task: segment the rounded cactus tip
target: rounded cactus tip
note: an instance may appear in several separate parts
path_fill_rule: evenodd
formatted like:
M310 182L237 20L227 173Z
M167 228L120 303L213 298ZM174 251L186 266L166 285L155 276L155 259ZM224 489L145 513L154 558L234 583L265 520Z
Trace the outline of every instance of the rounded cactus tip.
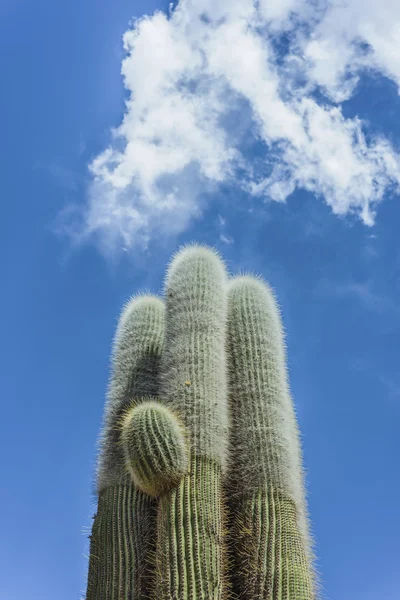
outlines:
M244 274L233 277L229 279L227 289L230 300L234 302L235 300L246 296L252 298L252 300L265 306L269 306L270 310L277 313L279 316L280 310L276 297L275 292L268 282L265 281L261 276L249 274Z
M184 475L188 472L189 455L184 426L171 410L157 401L144 401L128 410L123 417L121 431L121 441L123 448L126 467L138 489L154 498L176 486Z
M263 336L263 345L274 345L275 350L272 354L283 351L285 357L285 331L281 316L281 309L273 288L260 276L249 274L234 276L229 280L227 288L228 306L228 329L231 335L237 336L238 327L244 327L243 333L245 337L252 335L257 331L257 335ZM256 324L254 329L251 323Z
M211 247L200 244L194 243L183 246L175 253L168 267L165 280L165 287L167 288L175 276L183 276L187 270L191 271L193 263L202 263L210 273L214 273L214 276L221 280L226 280L226 270L224 262L217 250Z
M269 284L259 275L249 273L245 273L231 277L228 282L228 291L253 290L260 293L268 293L273 295L273 291Z
M130 298L124 305L120 315L120 323L122 324L133 315L137 315L147 311L164 312L165 307L162 299L156 295L150 294L137 294Z

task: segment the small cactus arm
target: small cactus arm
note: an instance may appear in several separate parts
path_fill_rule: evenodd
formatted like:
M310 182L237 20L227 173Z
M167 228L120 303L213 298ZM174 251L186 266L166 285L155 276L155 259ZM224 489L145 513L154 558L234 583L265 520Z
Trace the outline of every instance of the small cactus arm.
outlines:
M86 600L139 600L148 599L151 586L151 559L156 531L156 509L154 499L142 491L132 482L121 437L133 411L139 411L142 398L153 400L159 395L160 373L160 361L164 338L164 302L152 296L139 296L130 301L123 311L118 326L114 342L112 361L112 371L105 414L104 427L101 438L97 478L98 504L91 535L89 569Z
M189 456L185 431L183 426L173 413L166 407L158 402L146 401L128 411L123 419L121 438L125 455L125 463L137 488L149 496L156 497L178 485L183 476L187 473Z
M230 433L230 460L228 470L228 479L233 591L238 598L245 600L313 600L316 596L313 559L307 520L299 435L287 379L282 327L278 308L271 290L261 281L249 275L231 279L228 290L228 316L227 339L229 379Z
M225 268L219 256L211 250L200 246L189 246L177 254L170 265L166 279L166 322L165 347L162 359L162 400L169 409L181 419L187 432L190 453L189 470L176 487L160 496L157 519L156 578L155 597L159 600L221 600L224 596L223 510L221 491L221 477L226 465L227 427L227 411L225 345L226 307L226 277Z

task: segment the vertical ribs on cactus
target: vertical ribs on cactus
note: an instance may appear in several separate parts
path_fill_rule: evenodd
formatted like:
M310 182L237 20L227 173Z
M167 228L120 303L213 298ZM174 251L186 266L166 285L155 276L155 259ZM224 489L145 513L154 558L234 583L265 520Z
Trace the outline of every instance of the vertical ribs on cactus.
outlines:
M166 281L166 321L165 346L162 361L162 398L166 405L181 416L188 433L191 451L190 472L173 491L161 496L158 510L157 567L156 589L158 597L163 600L174 598L193 600L204 598L219 600L223 597L224 587L222 534L223 516L221 477L226 464L227 424L226 369L225 365L226 275L224 264L216 253L201 247L189 247L176 255L168 270Z
M115 336L112 357L112 373L109 388L103 428L100 441L100 451L97 474L98 506L93 525L90 548L90 557L86 600L141 600L149 598L154 576L152 567L156 530L156 509L154 499L142 491L134 484L127 468L121 437L121 421L132 402L138 403L143 396L154 400L159 393L161 351L163 347L165 311L163 301L153 296L138 296L130 301L122 312Z
M231 447L227 491L230 498L230 537L234 570L234 589L239 597L248 600L273 600L277 599L310 600L315 596L311 546L308 525L299 434L287 378L283 331L278 307L271 289L259 279L249 276L242 276L231 280L228 291L228 349Z
M185 429L176 416L166 407L158 402L144 400L139 404L132 407L123 415L121 429L121 441L125 457L125 464L137 488L149 496L156 497L178 485L183 476L187 473L189 456Z
M317 594L313 552L309 530L299 432L288 383L283 331L278 307L270 287L256 277L244 276L228 279L224 263L215 250L195 245L183 248L172 260L166 274L164 301L153 296L135 297L124 310L118 325L112 357L112 371L98 463L98 507L91 538L87 600L317 600Z

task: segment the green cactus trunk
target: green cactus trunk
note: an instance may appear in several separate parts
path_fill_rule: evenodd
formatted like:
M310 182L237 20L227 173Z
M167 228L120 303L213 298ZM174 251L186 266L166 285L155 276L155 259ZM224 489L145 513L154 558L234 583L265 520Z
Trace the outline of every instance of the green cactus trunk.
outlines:
M298 515L294 501L286 497L272 488L266 487L249 495L243 494L242 500L236 499L230 503L232 518L230 531L232 543L233 566L232 575L233 588L240 599L263 600L309 600L314 598L314 582L309 560L304 548L304 543L298 525Z
M156 584L156 598L165 599L201 599L218 600L223 597L223 568L224 556L222 544L223 534L223 520L221 498L221 468L213 461L198 457L191 460L190 473L184 477L179 486L161 497L158 509L157 571L159 575Z
M127 483L106 488L99 494L98 510L93 523L90 547L90 561L88 578L87 599L100 600L142 600L150 597L149 591L153 582L152 565L148 558L154 554L154 537L156 521L156 509L154 500L136 489L132 483Z
M230 530L234 591L242 600L312 600L315 596L312 555L308 530L299 438L295 415L287 382L282 328L278 309L270 289L259 280L246 276L233 279L228 292L228 342L232 461L229 468Z
M187 430L191 447L190 473L183 478L179 486L161 497L158 512L156 588L158 600L198 600L203 599L220 600L224 594L221 474L226 462L227 416L225 362L225 332L226 310L224 266L216 254L204 248L188 248L172 261L167 277L166 341L162 364L162 380L163 400L170 409L180 417Z
M94 520L91 537L88 582L86 600L145 600L150 598L150 591L154 585L154 548L156 532L156 501L138 489L133 483L126 467L123 446L120 439L123 418L133 401L139 402L142 397L154 398L158 394L160 377L159 371L164 335L164 305L161 300L151 296L142 296L132 300L122 312L115 338L113 353L113 370L109 388L97 478L99 499L97 513Z

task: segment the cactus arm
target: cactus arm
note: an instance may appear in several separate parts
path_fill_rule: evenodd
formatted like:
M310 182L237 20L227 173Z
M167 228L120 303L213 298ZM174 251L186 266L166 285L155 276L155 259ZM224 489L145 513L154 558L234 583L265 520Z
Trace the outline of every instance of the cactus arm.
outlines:
M108 399L105 410L104 427L101 435L97 479L99 491L122 480L127 475L123 451L120 441L120 421L132 401L138 402L141 398L155 399L159 395L160 387L160 366L165 327L165 306L161 299L150 295L136 296L128 303L122 312L118 325L114 341L112 355L112 374L108 391Z
M112 373L108 394L97 474L98 506L92 529L88 580L86 600L141 600L149 598L152 581L152 570L151 566L156 528L156 509L155 500L142 492L133 483L126 467L123 446L120 441L121 433L121 421L131 403L143 397L154 398L159 393L159 368L164 336L164 305L161 300L151 296L139 296L131 301L123 311L118 326L113 348Z
M151 497L156 497L178 485L183 476L188 472L188 459L189 455L185 429L177 417L166 407L159 402L151 401L145 401L129 409L124 416L122 422L121 440L124 450L126 466L137 488Z
M248 276L234 278L230 283L228 293L228 354L231 427L231 461L229 469L228 486L230 496L232 553L235 566L233 570L235 593L244 600L313 600L315 596L315 581L312 565L312 553L307 519L300 444L296 419L287 381L282 327L278 308L270 288L258 279Z

